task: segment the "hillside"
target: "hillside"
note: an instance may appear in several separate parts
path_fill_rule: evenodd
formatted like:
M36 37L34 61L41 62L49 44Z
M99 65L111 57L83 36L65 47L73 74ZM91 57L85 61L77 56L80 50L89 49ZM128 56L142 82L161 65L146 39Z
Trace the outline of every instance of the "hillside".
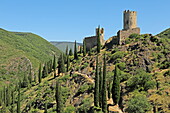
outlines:
M74 48L74 42L70 42L60 41L62 42L54 41L49 42L51 43L59 49L64 52L65 52L67 45L70 50L71 48L73 52ZM82 45L82 43L77 43L77 46Z
M33 75L37 73L37 69L41 61L41 63L43 63L52 59L54 55L58 56L60 53L61 52L57 48L41 37L37 35L31 33L15 32L10 32L3 29L0 29L0 74L0 85L1 87L2 83L7 82L7 83L13 81L19 76L23 76L23 75L28 73L31 67L32 72L32 76Z
M103 69L103 59L104 53L106 56L106 76L107 98L108 108L109 112L116 112L123 113L121 112L136 113L169 113L170 111L169 104L170 106L170 45L170 40L168 36L170 35L170 29L169 29L161 33L156 36L152 36L151 34L141 34L143 35L134 34L130 35L126 40L124 45L115 45L103 46L103 47L98 55L99 59L99 68ZM94 88L96 73L95 71L96 67L96 57L97 55L96 48L94 48L89 52L84 57L82 53L78 53L78 60L74 59L74 56L69 56L70 62L69 71L65 73L62 73L54 79L54 73L49 73L47 77L43 78L41 83L37 83L25 88L21 88L21 111L25 113L32 113L30 112L42 113L47 111L50 113L55 113L57 104L56 103L56 80L61 84L59 90L60 90L61 102L62 113L94 113L94 109L96 113L102 113L101 108L99 107L94 107ZM120 96L119 106L113 103L111 98L111 88L114 76L115 66L117 65L120 71L119 76L121 89ZM0 108L7 111L11 111L12 107L15 112L17 109L17 97L15 97L15 101L12 105L5 107L1 104ZM20 94L16 90L15 95ZM65 67L68 65L65 63ZM56 71L58 72L58 68Z

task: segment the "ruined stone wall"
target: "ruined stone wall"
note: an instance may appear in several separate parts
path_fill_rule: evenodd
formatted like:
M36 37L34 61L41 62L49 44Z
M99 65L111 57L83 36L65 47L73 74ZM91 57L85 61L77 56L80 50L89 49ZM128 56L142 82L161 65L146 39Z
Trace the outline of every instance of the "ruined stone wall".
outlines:
M118 38L118 42L120 45L124 43L126 38L130 36L130 35L134 33L139 34L140 34L140 28L132 28L134 29L123 30L119 30L117 33Z

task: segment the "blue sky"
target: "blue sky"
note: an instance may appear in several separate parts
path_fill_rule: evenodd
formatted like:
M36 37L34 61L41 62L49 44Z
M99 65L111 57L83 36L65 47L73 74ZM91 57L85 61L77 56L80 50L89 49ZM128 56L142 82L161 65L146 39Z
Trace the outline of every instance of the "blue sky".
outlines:
M41 36L49 41L72 41L77 40L78 42L82 42L83 38L89 36L94 35L95 31L95 28L99 25L105 29L105 39L107 39L111 36L116 35L117 31L123 28L123 24L122 22L123 18L123 14L122 14L124 10L130 10L137 11L138 19L137 21L138 25L141 29L141 33L149 33L156 34L170 27L170 0L0 0L0 28L2 28L11 31L27 32L31 32L37 34Z

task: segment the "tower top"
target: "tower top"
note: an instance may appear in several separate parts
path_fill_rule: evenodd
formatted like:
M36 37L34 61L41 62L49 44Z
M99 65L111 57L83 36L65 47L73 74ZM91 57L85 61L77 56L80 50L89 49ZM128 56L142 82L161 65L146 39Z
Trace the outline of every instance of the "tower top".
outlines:
M124 20L123 18L124 24L124 29L123 27L124 30L136 28L137 26L137 12L135 11L126 10L122 13L124 13Z

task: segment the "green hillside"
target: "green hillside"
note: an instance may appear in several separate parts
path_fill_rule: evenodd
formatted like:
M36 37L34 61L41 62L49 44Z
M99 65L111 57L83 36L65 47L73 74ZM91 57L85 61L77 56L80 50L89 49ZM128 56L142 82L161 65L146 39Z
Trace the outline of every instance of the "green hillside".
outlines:
M69 47L67 48L74 50L74 42L66 42L62 41L64 42L51 41L50 43L52 44L62 51L65 52L67 46ZM82 43L77 43L77 46L82 45Z
M36 73L38 65L39 65L41 61L42 65L44 62L48 61L53 58L53 54L54 55L58 56L60 54L60 50L41 37L37 35L30 33L14 32L10 32L3 29L0 29L0 82L5 81L10 81L9 79L11 79L12 80L14 77L24 75L22 74L28 73L28 69L31 67L32 68L32 72L33 74Z

